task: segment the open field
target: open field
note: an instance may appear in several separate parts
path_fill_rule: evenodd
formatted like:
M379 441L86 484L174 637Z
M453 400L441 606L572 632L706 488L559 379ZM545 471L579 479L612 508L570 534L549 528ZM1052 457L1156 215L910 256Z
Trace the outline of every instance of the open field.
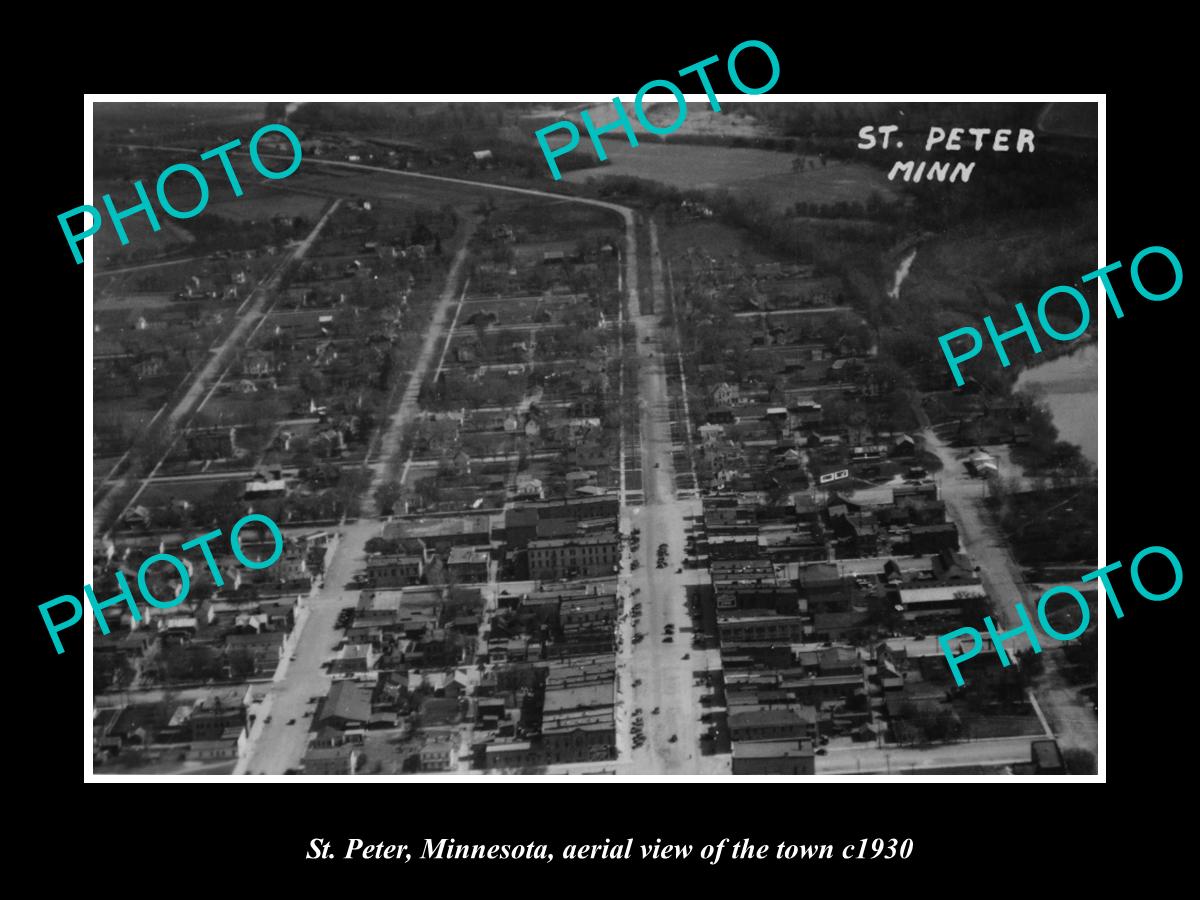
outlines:
M775 132L770 126L745 111L750 105L721 100L721 112L714 111L704 102L692 102L688 104L686 118L679 132L694 135L752 138L773 136ZM587 109L594 122L601 125L614 120L616 111L611 102L602 104L538 104L520 116L530 122L530 128L535 129L568 117L578 125L580 110ZM669 93L652 91L645 94L643 106L649 120L660 127L668 127L678 115L675 99ZM639 141L660 141L658 136L646 131L635 117L630 116ZM632 105L632 98L624 97L626 108Z
M289 181L291 188L326 192L332 196L351 197L367 197L374 201L399 201L437 208L447 204L459 209L472 209L483 199L479 189L466 185L412 178L399 178L383 173L362 172L334 167L315 167L306 173L303 165ZM488 194L498 209L515 202L496 194Z
M642 144L634 148L624 142L605 141L608 162L591 168L572 171L563 175L565 181L584 183L590 178L611 175L623 175L649 179L684 190L728 188L755 196L778 207L789 207L798 202L829 204L841 201L865 202L874 191L890 200L896 195L883 171L862 165L833 162L797 173L792 171L795 154L768 150L666 143Z
M245 191L244 196L233 198L226 187L225 193L214 191L209 203L202 214L211 214L241 221L264 221L276 217L293 217L300 216L315 222L327 200L326 197L293 191L290 184L286 187L275 187L271 183L257 184L250 180L243 185ZM224 199L217 200L218 193Z

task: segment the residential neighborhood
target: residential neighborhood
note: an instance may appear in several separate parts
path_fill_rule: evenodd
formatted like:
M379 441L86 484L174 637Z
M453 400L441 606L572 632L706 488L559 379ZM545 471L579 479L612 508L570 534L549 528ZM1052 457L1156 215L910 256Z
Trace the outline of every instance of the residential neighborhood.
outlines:
M551 189L538 176L536 144L527 157L504 141L518 112L480 101L371 120L334 104L301 104L288 119L304 145L304 166L285 182L247 181L245 197L211 206L188 239L137 240L138 260L97 238L93 335L93 584L98 598L118 593L118 573L134 583L142 560L249 511L270 516L285 536L281 559L262 571L237 565L227 542L213 541L212 572L195 565L186 601L135 619L119 604L92 634L93 760L96 773L323 777L977 775L1094 774L1097 749L1095 630L1034 655L1025 635L1005 642L1006 666L988 636L957 686L937 637L990 615L1010 629L1013 605L1097 565L1096 471L1016 373L982 373L958 388L936 369L936 335L913 337L946 295L950 252L929 229L925 195L893 196L876 170L832 155L820 140L752 152L810 161L787 179L836 170L862 189L852 196L771 205L760 194L709 191L564 160L565 181ZM194 135L168 117L125 129L122 111L97 112L98 179L118 184ZM898 292L913 292L911 313L888 308L892 271L924 258ZM269 554L271 536L244 528L240 549L254 559ZM176 574L150 582L156 596L181 596ZM786 113L764 104L762 129ZM1054 611L1065 632L1077 608ZM1095 611L1095 582L1079 586Z

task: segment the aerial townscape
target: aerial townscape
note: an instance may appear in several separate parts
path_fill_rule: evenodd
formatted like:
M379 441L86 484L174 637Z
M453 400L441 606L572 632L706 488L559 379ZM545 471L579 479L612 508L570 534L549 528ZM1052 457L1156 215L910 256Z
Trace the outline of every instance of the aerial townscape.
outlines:
M689 113L688 132L630 147L620 129L606 135L607 163L581 152L559 158L563 179L552 181L533 131L586 109L517 102L427 103L97 103L94 114L94 187L124 209L138 202L130 183L276 121L299 137L304 158L286 181L261 178L241 151L229 154L245 193L234 198L215 159L200 165L213 186L204 214L151 229L144 214L127 217L128 246L103 229L86 246L94 261L92 335L93 581L104 600L149 557L255 512L279 524L285 549L269 569L239 566L225 536L211 543L219 579L193 558L187 599L169 609L105 607L107 635L92 621L93 771L121 775L373 776L428 773L627 776L1095 774L1097 749L1097 584L1075 581L1097 566L1096 357L1091 337L1037 355L1011 341L1012 367L979 357L959 387L949 374L937 335L989 313L1011 329L1013 303L1095 268L1097 229L1095 104L943 103L898 104L740 103ZM904 151L856 149L862 124L887 120L924 135L933 124L1036 129L1039 152L982 157L968 183L890 182L886 173ZM1005 641L1006 666L987 637L957 686L937 637L990 616L1006 631L1019 625L1012 609L1055 584L1075 584L1094 611L1084 636L1030 652L1025 634ZM274 550L270 533L246 527L240 549L260 560ZM154 596L179 596L177 570L151 571ZM1049 611L1059 632L1072 632L1081 610L1068 601ZM259 149L290 158L290 145L274 134ZM172 182L173 204L188 209L188 184Z

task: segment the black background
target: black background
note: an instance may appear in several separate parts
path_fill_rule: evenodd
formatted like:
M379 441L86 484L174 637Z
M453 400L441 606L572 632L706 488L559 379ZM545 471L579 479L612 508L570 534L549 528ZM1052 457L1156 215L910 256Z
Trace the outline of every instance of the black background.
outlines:
M795 868L795 882L762 882L794 891L916 875L927 889L961 891L1010 877L1020 891L1029 868L1051 863L1057 878L1105 864L1105 847L1157 846L1172 830L1158 820L1157 804L1181 791L1194 766L1186 731L1193 718L1185 589L1162 604L1137 598L1128 582L1127 563L1145 545L1169 546L1190 571L1182 521L1194 496L1192 336L1184 320L1187 286L1167 302L1145 302L1128 286L1127 263L1146 245L1171 247L1187 270L1184 228L1194 215L1194 165L1182 131L1186 111L1163 85L1178 84L1159 67L1170 54L1140 43L1135 63L1130 32L1104 37L1108 50L1081 34L976 26L969 49L929 31L921 42L892 31L877 40L845 36L857 23L798 19L784 28L731 15L693 35L615 21L598 8L596 26L545 21L539 36L517 37L518 24L470 42L408 22L380 49L349 35L316 50L312 21L304 38L238 36L265 55L204 69L203 78L134 68L88 79L88 90L224 91L603 92L630 97L641 84L756 37L777 52L783 74L772 92L1107 91L1107 260L1126 263L1115 279L1126 314L1120 321L1107 313L1107 560L1126 563L1113 579L1127 616L1107 619L1106 785L743 783L612 784L604 780L466 784L380 783L273 785L129 784L85 785L82 627L63 634L66 653L57 657L35 607L53 596L80 593L80 507L83 430L73 416L83 402L79 348L83 282L54 217L81 202L82 91L63 82L19 103L28 157L10 164L10 186L25 195L10 207L9 268L23 274L10 302L9 364L9 573L15 577L9 649L20 649L22 664L9 670L11 695L25 715L10 718L8 745L18 749L18 788L31 790L32 829L21 844L53 856L68 842L91 857L90 872L111 885L118 870L146 886L212 866L308 883L390 883L408 888L443 869L445 891L476 877L519 891L586 890L608 880L639 890L646 874L697 877L699 885L740 884ZM425 837L491 842L640 840L703 844L726 838L768 842L853 844L865 837L913 837L917 848L908 863L777 862L705 863L576 863L577 878L535 883L535 865L303 862L312 837L342 843L349 837L413 845ZM764 83L750 50L738 60L746 84ZM712 68L717 92L732 92L720 67ZM209 876L215 892L238 882Z

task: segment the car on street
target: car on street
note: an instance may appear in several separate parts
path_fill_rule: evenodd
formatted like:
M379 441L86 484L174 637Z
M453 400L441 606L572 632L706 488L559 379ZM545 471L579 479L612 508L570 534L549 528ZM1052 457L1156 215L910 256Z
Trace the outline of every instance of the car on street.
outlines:
M669 739L669 743L674 743L678 741L677 735L672 735Z
M669 643L673 642L673 636L668 634L663 638L663 642L665 643Z
M296 724L296 720L297 719L293 718L288 720L287 725L292 725Z

